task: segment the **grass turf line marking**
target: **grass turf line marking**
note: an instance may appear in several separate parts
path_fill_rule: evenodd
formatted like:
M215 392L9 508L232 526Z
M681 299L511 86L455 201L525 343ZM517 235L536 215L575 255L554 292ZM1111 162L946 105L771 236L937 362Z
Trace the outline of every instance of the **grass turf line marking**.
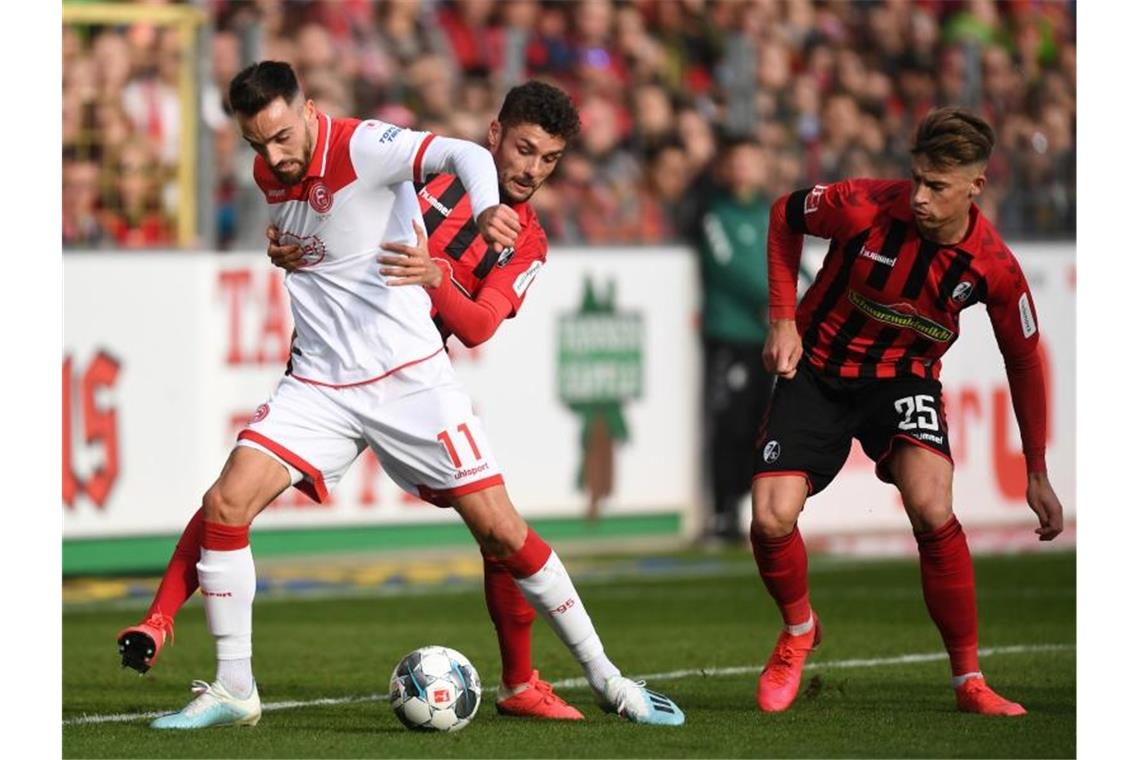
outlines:
M854 659L806 663L804 670L867 668L882 666L928 662L948 659L945 652L907 654L893 657ZM635 680L670 680L695 676L708 677L737 675L758 672L761 665L751 665L720 668L688 669L634 676ZM369 695L294 701L285 701L266 703L262 705L263 712L267 712L313 706L330 706L355 703L384 701L389 698L387 694L371 694ZM153 711L155 712L96 715L83 715L61 721L64 726L125 722L155 718L170 711ZM1076 649L1074 644L1048 644L1044 645L1015 645L979 649L979 656L986 656L1070 650ZM552 682L554 688L582 688L589 685L585 678L571 678Z

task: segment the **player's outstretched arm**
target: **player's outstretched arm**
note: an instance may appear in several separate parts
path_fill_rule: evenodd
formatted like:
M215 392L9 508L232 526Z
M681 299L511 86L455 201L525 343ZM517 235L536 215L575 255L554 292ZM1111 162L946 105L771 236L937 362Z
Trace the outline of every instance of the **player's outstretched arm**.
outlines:
M1027 283L1012 253L1007 250L1009 264L995 269L987 279L989 290L986 300L987 309L999 348L1004 358L1011 399L1022 440L1028 476L1026 501L1038 519L1040 525L1035 531L1042 541L1052 540L1063 531L1063 508L1048 479L1045 454L1048 409L1044 391L1045 381L1038 344L1040 338L1037 315Z

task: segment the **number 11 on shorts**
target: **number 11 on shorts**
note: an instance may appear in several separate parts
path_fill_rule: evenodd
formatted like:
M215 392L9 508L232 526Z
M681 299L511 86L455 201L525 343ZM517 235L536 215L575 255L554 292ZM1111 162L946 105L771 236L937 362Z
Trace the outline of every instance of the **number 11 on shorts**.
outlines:
M443 430L436 437L442 444L446 450L453 464L457 468L461 468L462 464L455 446L448 430ZM476 461L483 459L474 439L466 423L462 423L457 426L457 430L465 436Z

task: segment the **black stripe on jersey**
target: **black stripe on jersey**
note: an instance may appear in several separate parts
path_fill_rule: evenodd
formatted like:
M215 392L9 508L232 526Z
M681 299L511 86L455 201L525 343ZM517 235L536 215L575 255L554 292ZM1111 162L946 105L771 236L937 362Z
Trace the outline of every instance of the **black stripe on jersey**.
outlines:
M462 198L466 191L460 180L456 176L436 200L440 205L452 211ZM446 218L445 214L438 209L435 204L429 204L429 210L424 214L425 230L426 234L429 238Z
M493 247L489 245L487 248L483 258L474 270L475 277L481 280L487 276L498 260L502 253L495 251Z
M891 326L884 326L877 335L873 343L868 348L865 355L865 359L859 366L859 376L863 378L876 378L876 365L881 362L886 350L893 345L901 333L901 329Z
M806 199L811 190L807 189L802 189L790 193L786 202L785 209L785 217L789 227L794 232L800 234L807 234L805 215L805 205Z
M868 321L868 316L855 308L840 327L832 342L831 348L825 364L826 373L836 376L840 375L840 368L847 355L851 340L859 334Z
M937 244L929 241L923 240L919 248L903 289L902 294L904 298L913 299L918 297L927 278L931 266L940 248Z
M938 304L944 311L948 311L951 297L955 288L973 260L973 256L967 252L956 248L956 254L940 280L938 292Z
M906 353L895 363L896 375L912 375L912 363L916 361L924 362L924 357L933 345L931 341L925 338L919 337L907 347ZM927 363L922 377L933 378L932 363Z
M478 226L473 216L464 223L445 247L447 254L457 261L460 260L478 234Z
M879 254L883 258L896 260L907 230L907 224L896 219L891 224ZM877 290L882 290L894 268L895 263L886 263L876 260L873 265L871 272L867 279L867 284Z
M974 290L971 296L967 301L967 305L975 303L985 303L989 292L986 279L980 279L975 283Z
M820 326L829 313L834 309L848 287L852 266L868 236L870 232L869 227L851 239L844 248L842 263L835 277L829 285L812 316L811 322L803 337L804 352L808 351L817 343Z

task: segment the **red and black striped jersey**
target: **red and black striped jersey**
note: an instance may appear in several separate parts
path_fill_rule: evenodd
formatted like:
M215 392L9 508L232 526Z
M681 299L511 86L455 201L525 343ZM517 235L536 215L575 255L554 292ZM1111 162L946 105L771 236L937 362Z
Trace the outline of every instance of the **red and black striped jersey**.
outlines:
M985 304L1001 350L1008 362L1035 355L1038 333L1033 300L1017 260L976 205L971 205L967 236L955 245L942 245L921 238L909 203L911 181L855 179L793 192L777 201L774 210L786 221L782 230L832 239L821 269L797 309L795 305L795 288L800 251L780 251L778 230L770 238L770 314L773 319L791 318L794 313L807 359L827 376L885 378L903 375L938 378L942 356L958 337L960 311L980 302Z
M433 258L446 258L451 268L451 283L459 288L468 299L477 300L485 289L493 289L506 298L510 305L509 317L514 316L522 306L528 288L546 260L548 245L546 236L532 207L526 202L511 205L519 217L521 228L514 247L496 253L480 235L465 188L458 178L449 174L438 174L415 186L426 228L429 252ZM446 337L449 332L438 317L437 322Z

